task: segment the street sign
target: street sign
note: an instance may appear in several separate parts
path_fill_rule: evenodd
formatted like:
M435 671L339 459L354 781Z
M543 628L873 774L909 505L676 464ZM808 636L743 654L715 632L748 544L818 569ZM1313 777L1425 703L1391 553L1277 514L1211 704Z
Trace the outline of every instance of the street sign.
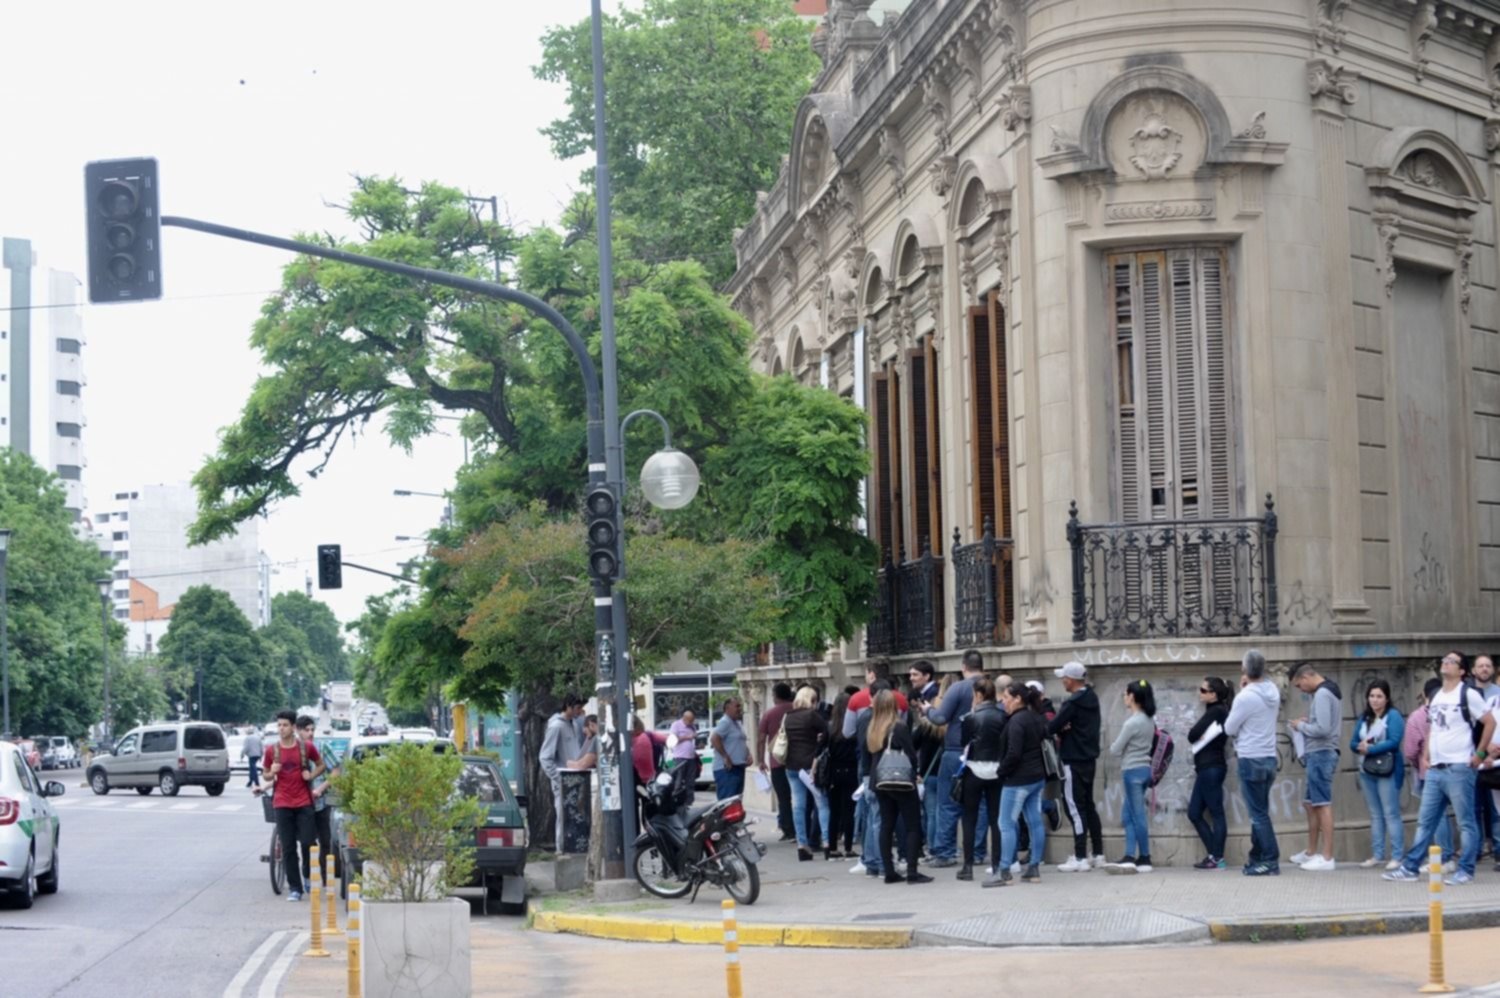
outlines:
M607 811L618 811L622 808L618 769L616 765L616 752L613 746L608 746L606 750L599 755L597 762L597 773L599 784L602 810Z
M609 682L613 679L614 655L613 636L608 632L604 632L597 635L597 656L598 674L602 682Z

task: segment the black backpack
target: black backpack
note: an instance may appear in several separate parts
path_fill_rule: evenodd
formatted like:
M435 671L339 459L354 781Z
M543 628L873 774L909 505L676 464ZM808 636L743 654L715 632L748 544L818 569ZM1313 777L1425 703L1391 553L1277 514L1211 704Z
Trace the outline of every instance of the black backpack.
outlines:
M1460 686L1460 707L1465 723L1471 728L1471 738L1475 749L1481 746L1484 726L1482 719L1477 722L1473 716L1468 704L1468 693L1473 692L1483 700L1483 696L1478 691L1467 679Z

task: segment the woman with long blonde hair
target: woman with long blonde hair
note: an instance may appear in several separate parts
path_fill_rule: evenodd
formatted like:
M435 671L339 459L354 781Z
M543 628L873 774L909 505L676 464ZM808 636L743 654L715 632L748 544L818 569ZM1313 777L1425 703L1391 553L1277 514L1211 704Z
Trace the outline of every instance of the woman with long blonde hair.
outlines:
M880 811L881 820L879 845L887 883L929 883L933 878L918 872L922 828L919 796L916 791L917 755L910 731L906 725L899 722L896 698L890 690L883 690L876 696L866 737L866 747L871 757L870 772ZM905 878L896 872L893 861L893 838L898 815L905 821L907 872ZM906 757L905 778L893 780L888 770L883 774L882 763L888 753L903 753Z
M789 777L799 861L811 861L820 844L809 840L808 815L810 803L816 807L820 827L828 838L824 858L831 858L832 842L829 800L822 789L816 787L812 778L812 767L828 737L827 723L817 709L819 698L817 689L809 685L798 689L791 711L784 716L783 727L787 737L787 752L784 765Z

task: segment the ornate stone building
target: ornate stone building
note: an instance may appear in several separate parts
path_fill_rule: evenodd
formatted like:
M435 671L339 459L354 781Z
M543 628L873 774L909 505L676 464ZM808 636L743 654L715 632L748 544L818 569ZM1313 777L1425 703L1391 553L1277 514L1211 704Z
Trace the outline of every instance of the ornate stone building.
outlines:
M982 646L992 667L1025 678L1074 657L1090 665L1114 721L1120 681L1144 677L1158 683L1166 726L1190 724L1202 674L1234 675L1244 649L1258 645L1281 667L1312 658L1342 682L1350 717L1376 674L1394 679L1403 711L1440 648L1491 646L1500 624L1500 302L1496 295L1497 186L1500 182L1500 4L1490 0L1089 0L913 0L875 24L868 0L834 0L814 41L825 67L797 113L788 162L735 243L740 267L728 289L757 332L756 364L847 396L871 414L867 528L887 558L871 627L818 661L781 663L773 653L739 673L756 700L775 677L841 687L867 655L936 657L947 670L962 647ZM1185 758L1162 791L1158 822L1191 853L1187 822L1174 816L1192 781ZM1278 818L1295 822L1301 768L1286 758ZM1346 752L1340 819L1364 816ZM1288 716L1301 712L1300 695L1286 687Z

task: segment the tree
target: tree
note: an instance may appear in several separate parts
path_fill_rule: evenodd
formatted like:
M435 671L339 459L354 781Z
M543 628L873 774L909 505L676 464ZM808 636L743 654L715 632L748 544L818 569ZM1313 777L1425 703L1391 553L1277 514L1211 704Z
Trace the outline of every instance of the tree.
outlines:
M116 664L112 662L111 681L111 694L113 727L116 736L136 726L167 718L169 706L156 658L132 657Z
M734 270L733 231L752 217L758 191L769 190L789 149L793 117L819 66L810 44L810 28L785 0L647 0L604 20L609 165L616 209L640 225L649 260L693 259L703 264L715 282L725 281ZM539 78L567 86L568 114L544 129L558 158L570 158L594 149L594 102L590 21L552 28L543 38L543 58L534 71Z
M327 605L300 592L292 591L274 595L271 605L271 619L273 623L280 621L301 632L305 637L311 656L328 680L345 680L352 677L347 649L344 644L338 619Z
M0 525L12 531L6 556L9 663L13 727L17 733L81 735L102 718L102 641L98 590L94 580L109 574L109 563L92 544L78 538L59 481L23 453L7 448L0 449ZM108 625L111 656L117 656L124 629L111 620Z
M271 623L258 631L267 659L267 665L271 675L281 677L288 698L292 707L319 703L322 687L329 678L323 662L313 652L307 635L286 619L273 617Z
M197 675L202 671L202 718L224 722L266 719L288 701L287 677L276 673L263 641L226 592L204 585L190 587L175 604L169 627L159 646L167 695L183 715L189 713L197 698Z

